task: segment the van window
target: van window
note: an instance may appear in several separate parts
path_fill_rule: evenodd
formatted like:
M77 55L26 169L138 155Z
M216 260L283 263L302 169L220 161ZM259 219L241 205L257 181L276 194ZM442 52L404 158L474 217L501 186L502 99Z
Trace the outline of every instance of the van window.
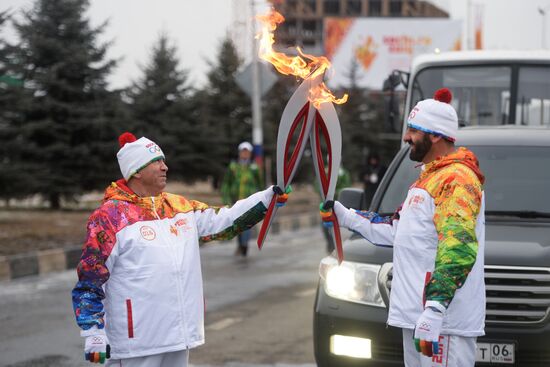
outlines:
M511 123L509 116L512 67L508 66L462 66L460 67L437 67L425 69L418 73L413 83L411 106L424 99L432 97L436 90L442 87L448 87L453 92L453 99L451 103L457 112L460 126L485 125L498 125Z
M473 146L469 148L475 153L479 160L481 169L487 178L484 187L486 195L486 211L496 212L519 211L531 211L550 214L550 196L548 192L550 185L550 147L514 146Z
M478 157L480 167L486 178L484 186L486 209L496 215L500 212L536 212L550 214L550 196L548 192L550 184L550 147L516 146L468 146ZM420 163L411 161L407 154L403 159L394 175L383 196L378 212L385 214L393 213L405 199L409 186L418 178L421 168L414 168Z
M518 94L516 110L516 124L527 125L533 125L537 126L550 124L550 68L546 67L536 67L538 66L528 67L520 67L519 74Z

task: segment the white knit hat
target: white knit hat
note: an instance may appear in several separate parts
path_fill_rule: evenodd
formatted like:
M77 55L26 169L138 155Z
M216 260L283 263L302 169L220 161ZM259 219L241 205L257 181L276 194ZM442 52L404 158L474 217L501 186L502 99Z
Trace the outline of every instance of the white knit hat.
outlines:
M253 146L249 142L245 141L241 143L240 143L238 147L239 152L240 151L244 149L251 151L253 150Z
M411 111L408 118L407 126L424 132L442 137L453 142L456 140L458 129L458 118L455 109L451 106L452 94L447 88L443 88L436 91L434 95L434 99L428 99L420 101L416 105Z
M162 151L158 145L152 141L144 137L137 139L132 133L125 132L119 136L120 149L117 154L117 157L121 172L125 180L129 180L134 174L152 162L161 159L166 159Z

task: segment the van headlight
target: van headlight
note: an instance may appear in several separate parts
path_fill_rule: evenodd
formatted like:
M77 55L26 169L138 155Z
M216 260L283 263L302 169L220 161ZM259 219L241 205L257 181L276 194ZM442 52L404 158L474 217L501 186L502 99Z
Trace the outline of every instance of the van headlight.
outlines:
M319 272L324 281L324 287L325 291L329 296L343 300L379 307L386 307L380 293L377 279L381 266L377 265L343 261L339 266L336 257L328 256L321 260Z

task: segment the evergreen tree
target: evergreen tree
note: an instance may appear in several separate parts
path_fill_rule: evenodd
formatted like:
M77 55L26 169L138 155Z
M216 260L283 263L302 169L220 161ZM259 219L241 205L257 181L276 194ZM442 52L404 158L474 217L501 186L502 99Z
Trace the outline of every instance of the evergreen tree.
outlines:
M369 92L358 86L358 63L353 59L347 74L348 84L345 88L341 88L340 94L347 93L349 97L347 103L337 106L338 114L342 130L342 165L349 170L355 179L361 170L365 162L367 151L379 151L381 145L379 135L382 130L382 120L377 113L375 102L367 98Z
M228 36L222 43L215 62L211 64L211 69L208 75L208 82L206 88L196 96L201 103L200 112L200 121L202 134L198 139L207 153L206 171L216 179L221 178L230 160L236 158L238 144L244 140L251 140L251 113L250 98L236 85L235 76L242 62L239 58L234 45Z
M49 200L52 208L58 208L62 197L69 198L86 190L104 187L107 180L112 178L117 170L116 163L113 157L116 152L116 130L112 128L113 109L117 103L118 94L107 91L107 77L116 61L106 59L108 44L98 44L97 39L107 24L92 28L84 15L89 6L88 0L36 0L32 9L22 13L22 21L14 23L20 41L16 58L19 63L18 71L24 80L26 88L32 90L32 102L27 108L21 128L22 159L35 165L33 172L36 186L34 190Z
M292 95L303 81L291 76L281 74L273 87L266 95L263 102L264 107L263 124L265 157L271 157L271 177L274 182L276 179L277 139L279 126L284 109ZM308 155L309 149L309 142L306 146L306 150L294 177L293 182L305 182L312 183L314 179L313 175L314 173L311 159ZM296 141L300 130L298 128L292 141Z
M0 81L2 88L2 93L6 88L7 86L18 85L22 84L12 75L10 75L10 70L9 66L11 57L13 50L12 45L5 40L0 37ZM10 19L10 15L7 10L0 13L0 34ZM8 105L4 105L1 107L5 107Z
M199 147L194 137L201 132L192 111L191 104L192 90L187 84L188 72L180 69L176 46L171 46L167 34L162 34L152 50L151 59L143 70L143 76L132 85L128 92L128 96L131 101L131 113L134 117L135 125L132 129L137 133L149 137L161 146L166 156L171 176L188 181L192 181L204 175L204 168Z
M276 159L276 147L279 124L284 109L293 92L295 91L299 84L292 77L284 75L279 75L278 80L262 100L263 121L264 153L267 156L272 156L273 159Z
M35 163L22 161L22 148L20 128L23 116L22 112L28 104L29 93L24 90L21 78L14 70L14 56L15 46L0 38L0 142L0 184L0 197L8 203L10 198L22 198L32 193L35 181L30 173ZM7 23L10 17L7 11L0 13L0 32Z

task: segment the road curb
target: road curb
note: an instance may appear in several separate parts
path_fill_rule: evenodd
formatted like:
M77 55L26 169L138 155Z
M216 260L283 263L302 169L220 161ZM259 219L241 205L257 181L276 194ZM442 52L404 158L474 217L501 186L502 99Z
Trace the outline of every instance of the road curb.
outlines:
M38 268L39 274L44 274L48 273L61 271L65 270L67 265L65 253L64 249L52 249L50 250L41 251L37 257L38 259Z
M9 279L11 278L11 274L9 265L9 261L7 257L5 256L0 256L0 280L4 280Z
M30 252L32 253L27 253L10 256L8 257L11 280L12 279L20 278L26 276L39 274L38 261L38 252Z
M62 271L75 268L79 261L82 250L82 245L77 245L63 248L38 251L8 256L0 256L0 281L7 281L24 277ZM269 233L276 234L288 231L296 231L302 229L319 225L320 221L318 214L304 214L279 216L275 218ZM254 227L253 237L256 237L259 230L259 225Z

